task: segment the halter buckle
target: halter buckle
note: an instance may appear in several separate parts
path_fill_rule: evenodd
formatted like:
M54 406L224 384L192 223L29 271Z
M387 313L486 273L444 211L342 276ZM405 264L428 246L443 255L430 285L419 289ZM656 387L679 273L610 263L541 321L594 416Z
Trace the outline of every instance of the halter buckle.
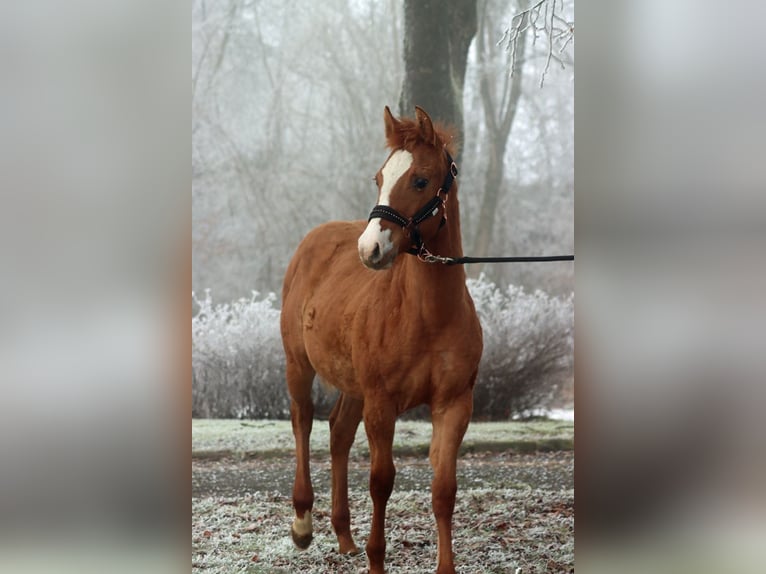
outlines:
M453 260L452 258L443 256L436 255L432 253L423 245L418 252L417 256L419 260L425 263L433 263L450 264Z
M458 175L458 169L456 163L452 161L449 168L450 172L453 177L457 177Z

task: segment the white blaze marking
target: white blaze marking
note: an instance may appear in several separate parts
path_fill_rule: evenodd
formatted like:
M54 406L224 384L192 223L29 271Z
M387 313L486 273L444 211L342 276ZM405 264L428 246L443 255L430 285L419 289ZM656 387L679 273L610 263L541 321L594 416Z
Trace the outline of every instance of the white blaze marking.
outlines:
M391 191L400 178L408 171L412 164L413 160L413 156L409 151L403 150L397 150L391 156L384 166L381 171L382 179L380 194L379 204L389 206L390 204L390 195Z
M412 154L405 150L397 150L390 157L381 170L381 176L382 180L378 205L390 206L390 199L391 191L399 180L411 167L413 160ZM358 248L361 255L369 255L374 251L376 244L380 244L381 256L385 256L393 247L391 240L391 231L382 229L381 218L372 218L358 241Z

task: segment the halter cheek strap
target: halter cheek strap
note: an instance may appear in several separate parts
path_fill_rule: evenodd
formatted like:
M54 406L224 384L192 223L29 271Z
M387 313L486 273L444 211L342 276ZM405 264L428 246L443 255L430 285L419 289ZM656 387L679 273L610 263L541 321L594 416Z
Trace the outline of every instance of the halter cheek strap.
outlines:
M374 218L384 219L400 226L409 234L412 244L407 253L418 255L423 247L423 241L419 229L419 225L428 219L437 215L438 211L446 202L448 193L458 173L457 166L445 147L444 151L449 167L447 174L442 184L435 195L411 217L406 217L391 207L384 205L378 205L374 206L369 216L368 221ZM440 224L440 229L446 222L446 216L443 215Z

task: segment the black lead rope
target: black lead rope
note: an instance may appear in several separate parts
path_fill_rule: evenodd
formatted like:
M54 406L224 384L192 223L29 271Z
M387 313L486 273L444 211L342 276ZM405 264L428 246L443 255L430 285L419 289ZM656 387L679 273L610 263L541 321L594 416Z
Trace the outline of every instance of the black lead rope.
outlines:
M417 255L420 260L427 263L439 263L447 265L457 265L479 263L506 263L529 262L574 261L574 255L540 256L521 256L499 257L461 257L455 258L436 255L431 253L423 246Z
M574 255L561 255L557 256L527 256L505 257L467 257L453 258L445 257L444 263L448 265L468 264L477 263L500 263L507 262L511 263L520 262L537 262L560 261L574 261Z

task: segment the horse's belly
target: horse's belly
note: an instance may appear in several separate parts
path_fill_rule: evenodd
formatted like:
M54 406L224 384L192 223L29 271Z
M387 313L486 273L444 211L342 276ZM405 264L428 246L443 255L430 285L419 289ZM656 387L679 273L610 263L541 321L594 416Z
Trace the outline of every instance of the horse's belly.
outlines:
M325 360L314 361L312 358L312 364L321 380L326 383L344 393L355 398L362 399L363 394L353 375L353 371L349 369L347 365L339 361Z
M342 339L342 333L337 331L324 334L315 332L311 329L305 329L304 334L304 341L306 353L313 368L324 382L355 398L362 398L362 393L357 383L349 349L346 349Z

